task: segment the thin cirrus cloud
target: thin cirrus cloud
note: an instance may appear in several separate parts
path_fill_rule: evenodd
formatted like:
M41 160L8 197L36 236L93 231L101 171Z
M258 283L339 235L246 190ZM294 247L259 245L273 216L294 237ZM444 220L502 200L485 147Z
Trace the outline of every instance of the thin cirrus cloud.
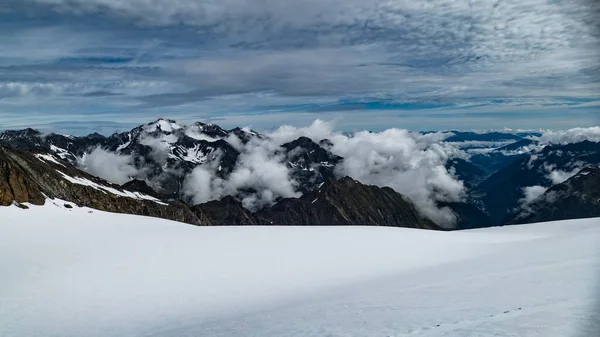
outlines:
M238 0L129 0L7 0L0 10L0 30L11 34L1 34L0 67L0 112L13 114L9 124L19 126L19 116L38 115L38 121L67 122L62 114L78 114L84 119L114 121L115 113L128 121L143 122L150 116L167 116L184 121L188 118L223 121L228 125L248 124L269 128L277 120L298 120L298 125L315 118L342 119L341 128L379 128L393 123L404 128L431 129L448 123L442 115L455 113L452 127L525 127L562 128L597 124L600 110L599 30L594 20L599 8L595 2L549 2L541 0L509 1L432 1L336 0L320 1ZM516 111L531 117L511 118Z

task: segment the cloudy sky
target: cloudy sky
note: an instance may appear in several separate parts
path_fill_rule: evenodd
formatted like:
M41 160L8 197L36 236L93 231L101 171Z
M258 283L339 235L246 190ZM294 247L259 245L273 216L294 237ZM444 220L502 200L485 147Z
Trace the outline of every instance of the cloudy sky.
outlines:
M599 2L570 0L301 0L3 0L0 9L0 129L31 126L46 130L81 134L96 130L106 134L164 116L184 123L199 120L231 127L241 125L265 130L282 124L305 125L318 118L336 121L337 127L344 130L380 130L395 127L422 130L442 129L539 128L561 129L600 124L600 32L596 18L600 15Z

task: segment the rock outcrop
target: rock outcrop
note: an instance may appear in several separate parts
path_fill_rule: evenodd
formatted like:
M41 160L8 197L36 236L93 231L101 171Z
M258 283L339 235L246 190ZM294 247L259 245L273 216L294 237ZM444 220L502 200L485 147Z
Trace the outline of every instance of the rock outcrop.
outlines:
M271 208L257 212L256 216L261 223L273 225L359 225L386 226L431 229L442 229L434 223L420 214L409 200L389 187L381 187L365 185L349 177L345 177L338 180L330 179L315 191L310 192L299 198L288 198L282 200Z
M83 207L88 207L104 211L158 217L197 225L202 224L185 204L175 201L167 203L146 195L125 190L120 187L88 174L73 167L69 163L51 155L22 151L0 146L0 205L6 206L14 203L28 203L36 205L43 205L47 198L69 201Z

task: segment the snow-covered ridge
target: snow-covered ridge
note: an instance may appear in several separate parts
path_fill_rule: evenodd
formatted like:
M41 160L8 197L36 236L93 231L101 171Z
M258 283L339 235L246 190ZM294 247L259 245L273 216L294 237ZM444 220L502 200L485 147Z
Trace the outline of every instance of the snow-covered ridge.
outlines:
M151 196L146 195L139 192L134 192L123 190L118 190L114 188L106 186L96 183L84 178L78 177L72 177L58 170L56 170L64 179L72 183L80 185L92 187L92 188L118 196L140 200L148 200L163 205L169 205L162 202L158 199Z

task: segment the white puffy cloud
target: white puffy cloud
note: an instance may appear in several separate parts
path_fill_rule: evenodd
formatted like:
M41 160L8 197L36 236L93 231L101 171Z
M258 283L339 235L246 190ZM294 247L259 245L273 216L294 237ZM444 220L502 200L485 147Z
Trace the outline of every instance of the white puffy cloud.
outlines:
M116 184L123 184L138 176L141 172L134 165L132 156L116 154L97 147L90 152L82 156L79 160L79 166L89 173Z
M183 186L183 193L191 198L192 203L194 205L203 203L223 197L222 190L218 189L220 187L220 183L215 176L214 172L202 166L198 166L186 177Z
M334 134L335 121L326 121L319 119L313 121L310 126L300 128L288 125L283 125L276 129L275 131L268 133L268 137L276 143L278 144L282 144L290 142L302 136L307 137L318 143L321 140L329 138Z
M554 185L562 183L574 176L582 169L585 164L581 163L574 163L575 168L570 171L566 171L558 169L556 169L554 165L544 165L544 168L548 171L547 177L552 183Z
M377 133L364 131L349 135L333 131L333 123L317 120L308 127L302 128L283 126L267 135L281 142L295 139L300 136L305 136L317 142L327 137L333 144L329 150L334 154L344 157L344 161L335 169L338 176L349 176L363 183L381 186L388 186L410 198L422 213L441 225L450 226L455 222L456 217L449 208L438 208L436 201L461 201L464 193L464 184L453 176L444 166L451 157L464 157L466 154L450 144L441 142L452 135L447 133L434 133L422 134L400 129L390 129Z
M583 141L600 142L600 126L593 126L595 127L581 128L573 128L568 130L562 131L548 131L544 133L539 139L540 142L544 144L566 144L582 142Z
M242 144L236 136L232 135L228 138L241 153L234 169L225 180L217 175L219 160L213 160L195 168L191 174L186 177L183 186L185 195L191 198L193 205L222 198L227 195L234 195L240 198L244 207L251 210L256 211L264 207L273 205L278 198L293 197L301 196L296 190L296 183L291 176L280 147L271 140L254 138L246 144Z
M310 138L316 142L327 138L331 141L330 152L345 158L336 169L336 175L340 177L347 175L366 184L381 186L388 186L408 197L414 202L419 211L441 225L451 227L457 218L449 208L441 208L436 205L438 201L461 201L464 196L464 184L444 167L448 159L455 157L466 157L465 153L452 145L442 142L451 135L447 133L434 133L422 134L399 129L390 129L379 133L361 132L350 135L334 131L332 122L317 120L307 127L301 128L284 125L273 131L265 134L263 139L254 138L245 145L235 135L230 135L226 140L241 153L235 168L225 180L217 176L217 161L212 161L198 167L184 180L184 193L196 204L222 198L227 195L237 195L242 201L244 207L255 210L272 205L278 199L284 197L298 197L297 184L286 164L286 159L281 152L280 145L303 136Z
M348 175L364 183L391 187L398 192L408 196L422 213L441 225L451 226L455 220L455 215L447 208L441 208L436 207L436 201L460 201L464 192L464 184L455 178L444 166L450 157L463 155L460 151L448 144L438 143L440 134L432 134L422 135L404 130L390 129L379 133L358 132L351 137L339 134L330 138L333 144L332 152L345 158L337 170L338 175Z
M523 194L523 198L519 200L520 206L519 208L514 210L518 215L518 217L522 217L529 214L533 211L530 205L536 200L540 197L544 195L549 188L538 185L534 186L527 186L522 189Z
M524 199L521 199L522 203L526 205L530 204L536 199L542 195L549 189L543 186L535 185L537 186L530 186L523 188Z
M275 197L297 197L301 195L295 191L296 182L291 179L290 172L285 163L285 157L281 154L277 154L277 150L281 150L277 144L269 140L264 140L255 138L247 143L238 159L236 167L230 175L227 180L229 184L228 189L253 189L258 192L249 197L243 198L242 202L244 206L250 209L257 209L271 205L275 202Z

